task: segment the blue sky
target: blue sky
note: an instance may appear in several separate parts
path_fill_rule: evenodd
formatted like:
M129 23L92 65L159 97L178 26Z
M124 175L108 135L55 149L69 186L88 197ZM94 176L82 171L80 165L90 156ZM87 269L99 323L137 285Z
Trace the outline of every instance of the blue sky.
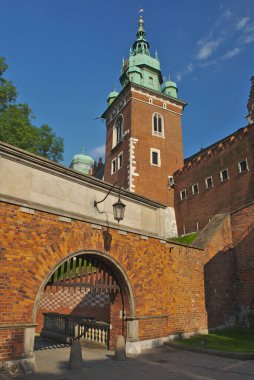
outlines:
M119 76L123 56L128 57L129 48L135 40L139 8L144 7L145 28L152 53L157 49L164 78L170 73L172 79L178 83L180 98L188 102L183 118L184 153L186 157L247 124L245 118L247 111L246 106L250 88L250 76L254 75L254 0L231 0L224 1L212 0L182 0L178 2L170 0L130 0L126 1L118 0L0 0L0 55L5 57L9 66L6 76L17 86L19 93L18 102L27 102L31 107L36 117L35 124L39 126L44 123L50 125L58 136L64 136L65 148L64 163L68 166L73 155L80 152L83 145L87 153L97 158L102 154L105 140L105 127L102 121L94 118L106 110L106 99L109 92L116 86L120 90Z

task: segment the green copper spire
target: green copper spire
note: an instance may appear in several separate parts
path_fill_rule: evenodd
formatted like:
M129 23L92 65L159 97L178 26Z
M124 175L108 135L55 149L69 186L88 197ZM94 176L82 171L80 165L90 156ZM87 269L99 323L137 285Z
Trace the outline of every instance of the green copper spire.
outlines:
M144 21L141 14L138 21L139 28L137 34L136 33L137 39L133 45L133 55L139 54L139 53L148 55L150 56L149 46L150 48L149 42L147 42L145 38L146 36L146 34L143 28L144 22Z
M138 29L136 35L136 39L129 51L128 59L123 58L121 70L120 82L123 88L130 83L136 84L175 99L178 97L178 93L177 84L169 79L163 83L162 75L160 67L160 62L157 49L152 57L150 50L150 45L146 38L146 33L144 29L144 20L141 13L138 20ZM119 95L115 88L115 90L109 93L107 101L109 107ZM142 13L143 9L138 12Z
M132 52L130 49L129 59L124 61L122 68L122 73L120 79L120 81L123 87L130 82L152 89L156 91L160 91L160 86L163 82L160 67L160 63L157 55L153 58L150 53L150 45L146 38L146 34L144 28L144 20L141 14L138 21L138 30L136 34L136 41L134 42Z

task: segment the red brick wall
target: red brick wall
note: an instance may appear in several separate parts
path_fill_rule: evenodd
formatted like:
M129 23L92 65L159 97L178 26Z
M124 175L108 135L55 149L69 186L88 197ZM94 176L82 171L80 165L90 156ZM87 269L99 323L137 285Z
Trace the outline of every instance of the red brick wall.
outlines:
M6 328L4 329L0 329L0 361L19 359L20 359L22 354L24 351L23 345L24 333L24 329L20 328L14 328L10 329Z
M234 243L234 251L236 270L237 275L236 282L236 292L238 311L238 321L247 326L250 322L254 327L254 257L253 253L254 241L254 204L251 205L231 214L233 239Z
M173 249L161 243L159 239L151 238L144 240L137 234L130 233L122 236L117 230L109 229L112 236L111 248L109 252L104 252L103 230L94 229L90 224L77 220L67 223L58 220L58 216L44 212L37 211L32 215L21 212L18 206L1 203L0 208L0 252L1 256L0 279L1 292L0 305L1 312L0 319L0 325L19 323L33 323L33 311L37 294L42 283L56 265L72 253L88 250L103 252L104 260L108 255L118 262L129 279L133 292L137 316L170 315L167 333L172 334L179 330L188 332L197 329L206 329L207 319L204 304L204 288L203 251L178 245L172 243ZM161 335L161 329L159 325L157 330L153 327L149 338L155 338ZM2 352L0 359L5 358L6 354ZM2 330L5 338L9 335ZM149 331L149 320L146 327ZM15 349L12 355L17 355ZM127 309L127 316L131 311Z
M218 215L205 228L200 234L195 244L201 244L205 246L204 265L206 310L208 315L208 327L213 328L224 326L232 325L240 323L245 325L254 324L254 259L253 255L254 237L254 204L251 204L230 214Z
M174 191L168 189L168 176L172 174L177 170L183 166L183 156L182 139L181 120L182 108L172 104L167 104L167 109L163 108L164 99L153 99L153 104L149 104L149 97L153 95L139 93L132 88L131 93L132 98L119 113L123 115L124 119L124 131L129 130L129 133L120 145L112 149L112 140L113 128L116 118L111 121L107 127L105 169L105 181L113 183L118 180L120 185L126 188L128 182L127 177L129 174L128 170L129 160L129 140L131 136L139 141L135 145L135 155L133 167L137 167L135 171L139 175L134 177L135 193L142 195L154 200L173 207L174 203ZM157 112L161 114L164 120L164 137L160 137L152 135L152 115ZM124 153L124 167L111 176L111 162L122 150ZM150 165L150 148L160 149L161 167ZM122 99L125 96L123 92Z
M226 212L230 212L254 200L254 178L253 174L254 164L253 156L254 148L254 125L252 125L235 134L235 135L210 149L203 151L181 170L175 173L175 180L177 184L175 195L175 207L178 230L179 234L187 233L196 231L198 222L199 230L204 227L215 214ZM246 173L239 173L238 168L238 163L247 158L249 169ZM228 167L229 175L229 180L222 182L220 181L219 172ZM208 189L205 186L205 178L213 176L213 187ZM199 183L199 194L193 195L190 187L195 183ZM184 189L187 189L187 199L181 201L178 193Z
M155 106L155 99L151 105L148 101L149 96L146 96L146 102L141 102L138 100L132 100L132 136L138 139L135 151L136 170L139 176L135 177L135 192L162 203L174 207L174 191L168 188L168 176L173 174L176 170L182 167L183 163L182 137L181 122L181 115L169 112L170 111ZM161 114L164 120L164 138L152 135L152 115L157 112ZM150 165L150 148L158 149L160 151L161 163L161 167ZM134 97L139 99L143 96L134 92ZM177 108L177 112L181 114L181 109ZM163 98L159 104L162 108Z

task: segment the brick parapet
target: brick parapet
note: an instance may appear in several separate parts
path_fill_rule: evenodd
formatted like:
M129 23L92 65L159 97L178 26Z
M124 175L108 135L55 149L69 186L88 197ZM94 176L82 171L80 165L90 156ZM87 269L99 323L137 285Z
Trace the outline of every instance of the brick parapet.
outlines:
M221 213L226 213L245 206L254 200L254 178L253 174L254 164L254 159L253 155L254 147L254 129L252 125L241 130L223 140L212 149L206 150L206 152L194 157L191 161L187 162L183 170L175 173L176 190L175 191L175 207L176 217L179 234L183 234L201 230L207 225L214 215ZM247 159L247 170L239 171L239 163ZM220 175L220 171L228 169L228 179L222 181ZM207 187L205 181L208 177L212 177L212 187ZM180 192L185 189L186 191L186 199L180 199ZM198 192L193 194L192 186L198 183Z

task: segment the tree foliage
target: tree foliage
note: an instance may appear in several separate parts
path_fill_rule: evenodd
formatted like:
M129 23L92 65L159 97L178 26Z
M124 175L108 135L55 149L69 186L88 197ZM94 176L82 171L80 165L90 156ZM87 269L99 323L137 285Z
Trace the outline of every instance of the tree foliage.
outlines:
M44 124L39 128L33 125L32 121L34 118L32 111L27 104L16 104L17 94L17 90L11 81L5 79L3 76L8 67L3 57L0 57L0 140L44 157L56 161L61 161L63 158L64 145L63 144L63 138L57 137L50 127L48 125Z

